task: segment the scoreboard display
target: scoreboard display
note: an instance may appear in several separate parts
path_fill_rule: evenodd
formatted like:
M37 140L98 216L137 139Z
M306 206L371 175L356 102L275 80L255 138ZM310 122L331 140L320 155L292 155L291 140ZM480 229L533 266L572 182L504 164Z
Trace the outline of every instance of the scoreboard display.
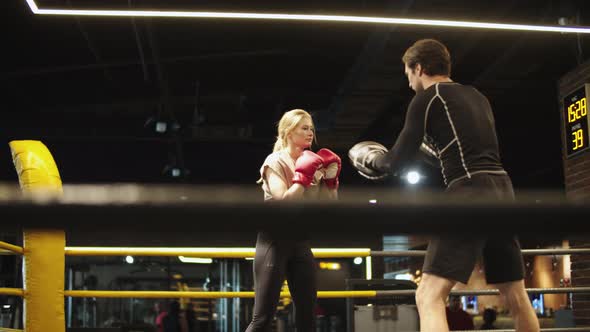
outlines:
M589 142L588 121L587 98L590 88L590 84L585 84L574 91L563 99L563 117L566 151L566 157L569 158L588 150L590 146Z

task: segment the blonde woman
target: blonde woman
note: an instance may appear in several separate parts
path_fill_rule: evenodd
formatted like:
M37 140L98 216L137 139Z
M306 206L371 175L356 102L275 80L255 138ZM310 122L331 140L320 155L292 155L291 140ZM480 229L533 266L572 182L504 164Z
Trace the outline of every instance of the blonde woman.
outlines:
M341 167L341 159L329 149L320 149L317 154L309 150L315 138L314 125L310 114L300 109L294 109L284 114L278 124L278 135L273 152L265 160L260 170L262 187L265 201L313 199L337 199L338 177ZM259 231L257 239L254 266L255 298L253 318L246 332L267 331L274 316L284 280L286 277L295 307L297 332L314 332L314 316L313 311L316 299L316 280L315 271L316 267L306 234L281 234L264 231Z

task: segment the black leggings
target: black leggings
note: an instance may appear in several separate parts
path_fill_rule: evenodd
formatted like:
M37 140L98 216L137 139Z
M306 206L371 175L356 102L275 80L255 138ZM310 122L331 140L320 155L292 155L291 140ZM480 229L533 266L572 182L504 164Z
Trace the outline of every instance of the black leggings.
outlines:
M297 332L314 332L314 307L316 299L316 268L313 255L308 242L299 240L275 240L272 236L261 232L257 238L254 266L255 298L253 318L245 332L267 331L274 316L279 299L282 286L286 276L291 295L295 306Z

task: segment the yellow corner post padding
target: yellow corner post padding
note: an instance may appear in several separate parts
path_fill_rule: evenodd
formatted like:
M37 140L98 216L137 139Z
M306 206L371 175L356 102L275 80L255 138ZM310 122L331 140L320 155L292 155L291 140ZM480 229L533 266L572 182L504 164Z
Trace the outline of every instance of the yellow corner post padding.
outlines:
M23 243L25 248L24 265L23 271L25 295L24 300L25 304L24 311L24 329L28 332L65 332L64 292L65 274L65 258L64 254L65 240L64 230L54 230L26 229L23 235Z
M24 327L27 332L65 332L64 294L65 246L65 234L63 230L43 229L25 229L23 233L24 260L23 281L25 291L24 302ZM41 141L27 140L16 140L9 143L13 160L18 177L21 189L26 194L47 193L59 195L63 193L61 179L55 161L46 146Z
M13 160L21 188L25 192L34 192L40 190L62 193L62 182L55 162L51 154L47 148L42 142L33 140L14 140L9 143Z

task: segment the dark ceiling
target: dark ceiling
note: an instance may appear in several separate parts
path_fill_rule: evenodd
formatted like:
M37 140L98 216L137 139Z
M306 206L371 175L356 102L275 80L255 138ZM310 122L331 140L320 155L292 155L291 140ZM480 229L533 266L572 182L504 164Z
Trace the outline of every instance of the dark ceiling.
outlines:
M0 79L4 86L1 128L0 181L16 182L7 142L13 139L40 139L50 148L58 164L64 183L97 182L145 182L234 183L255 185L260 164L273 145L276 123L283 111L301 107L315 114L319 146L332 148L345 156L352 143L369 138L392 145L401 127L406 107L413 94L407 85L400 58L406 48L419 38L436 38L448 45L453 57L453 80L474 85L489 97L495 112L502 156L517 188L562 188L562 171L557 79L590 57L590 37L572 34L504 31L346 23L266 21L215 19L68 17L33 15L24 0L1 1L4 25L3 64ZM40 8L92 8L192 10L334 14L449 19L555 25L562 16L572 24L590 25L589 11L581 7L584 1L531 0L523 1L363 1L243 1L37 0ZM345 162L343 184L366 184ZM166 174L166 165L176 165L190 171L176 180ZM152 127L157 119L168 123L167 132L158 135ZM436 170L424 169L432 177L431 186L440 186Z

